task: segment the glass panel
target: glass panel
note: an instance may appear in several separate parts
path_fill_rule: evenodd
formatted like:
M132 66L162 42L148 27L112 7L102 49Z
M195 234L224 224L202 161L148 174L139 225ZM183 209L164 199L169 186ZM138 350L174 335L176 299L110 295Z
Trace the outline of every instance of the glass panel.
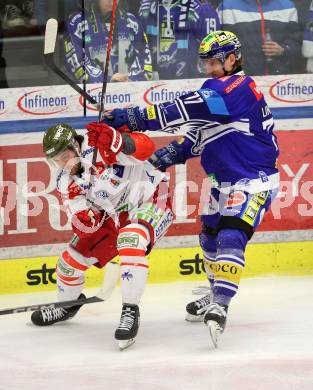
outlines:
M200 42L206 34L220 28L231 30L237 34L243 46L244 68L247 74L256 75L302 73L313 70L313 11L309 12L310 0L290 2L281 2L278 10L276 1L253 1L179 0L119 0L115 32L109 70L109 81L177 79L204 77L199 70L197 53ZM89 83L102 82L103 72L108 36L110 10L113 0L2 0L0 7L0 87L15 87L62 84L65 82L46 67L43 61L44 27L48 18L55 17L59 22L59 31L56 58L57 64L77 82L85 80ZM85 22L86 30L82 29Z

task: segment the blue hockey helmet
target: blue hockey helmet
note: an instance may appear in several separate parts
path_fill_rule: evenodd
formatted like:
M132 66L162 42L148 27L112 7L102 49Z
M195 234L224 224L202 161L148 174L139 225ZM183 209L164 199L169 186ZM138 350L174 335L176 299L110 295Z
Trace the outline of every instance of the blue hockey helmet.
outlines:
M210 59L214 58L219 59L223 64L229 54L234 53L236 57L236 61L241 59L241 44L237 36L233 33L229 31L216 31L209 34L204 38L200 44L199 51L199 55L200 59Z

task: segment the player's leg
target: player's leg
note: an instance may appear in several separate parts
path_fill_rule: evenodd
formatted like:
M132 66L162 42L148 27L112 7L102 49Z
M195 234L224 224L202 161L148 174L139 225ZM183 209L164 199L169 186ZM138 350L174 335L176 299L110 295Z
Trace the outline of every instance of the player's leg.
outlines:
M191 322L197 322L202 321L209 304L211 303L211 298L214 282L214 269L216 258L216 244L217 226L220 218L219 209L219 191L213 188L211 191L209 200L206 206L205 214L201 215L202 229L199 235L199 241L203 254L203 262L209 284L207 289L201 287L201 292L203 291L205 295L197 300L190 302L186 305L186 311L187 313L185 319Z
M204 316L209 304L211 303L211 297L214 284L214 267L216 259L216 229L213 228L207 225L208 221L204 218L202 218L203 222L207 222L202 224L202 230L199 236L199 240L200 244L203 254L203 262L209 283L209 287L205 290L205 295L198 299L194 301L190 302L186 305L186 311L187 313L185 319L191 322L199 322L203 320Z
M121 315L120 324L115 333L115 338L120 341L120 348L125 348L133 342L138 332L140 315L139 308L140 299L143 294L147 280L149 266L146 256L151 250L153 246L167 231L173 220L173 214L169 202L165 199L165 203L160 205L156 198L151 202L146 203L132 211L129 215L127 225L120 229L118 237L118 242L117 246L120 257L121 289L123 306Z
M206 311L204 318L204 322L211 328L214 345L217 344L217 338L219 334L223 332L226 324L227 312L231 299L234 297L238 289L241 276L244 268L245 262L244 254L248 238L245 232L239 229L232 229L222 228L217 235L217 252L216 261L214 267L214 284L212 294L211 302Z
M150 240L149 230L140 223L130 223L125 227L120 229L117 246L120 258L121 293L123 306L119 325L115 333L115 338L124 342L118 343L122 349L130 345L135 338L138 332L140 319L139 304L140 299L143 294L146 284L149 268L146 254Z
M93 265L95 265L100 268L106 265L103 287L103 289L108 297L113 290L117 281L119 271L117 262L109 262L117 256L116 243L117 233L113 221L109 220L94 233L88 237L80 238L74 236L67 248L61 255L57 263L56 272L58 292L58 301L65 301L86 298L82 291L84 286L85 276L85 271ZM33 312L31 319L34 324L40 326L52 325L52 324L72 318L78 311L81 305L76 305L69 308L61 308L47 307L46 309Z
M225 328L228 308L231 300L237 292L242 274L245 264L245 250L249 240L260 223L273 198L271 191L254 194L250 194L242 192L241 197L242 201L235 205L229 206L230 202L229 199L233 202L233 198L227 198L221 211L221 217L217 229L218 231L216 243L217 251L216 260L214 266L214 281L212 301L207 310L204 317L204 321L209 327L213 343L217 347L218 336L223 332Z
M85 298L85 294L82 294L85 278L85 271L93 264L97 262L97 259L93 258L88 259L69 246L61 255L58 260L56 269L58 293L58 301L64 301ZM44 309L32 312L31 321L38 326L46 326L50 325L73 318L81 307L81 305L77 305L69 308L62 308L48 307Z

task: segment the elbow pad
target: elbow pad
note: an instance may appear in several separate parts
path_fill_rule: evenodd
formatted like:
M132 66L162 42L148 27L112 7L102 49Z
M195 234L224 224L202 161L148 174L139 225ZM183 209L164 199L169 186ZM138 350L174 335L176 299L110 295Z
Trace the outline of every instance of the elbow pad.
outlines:
M128 136L133 140L135 148L135 150L131 155L137 159L143 161L148 159L152 154L155 150L155 145L151 138L146 135L142 133L138 133L134 132L132 133L128 133Z

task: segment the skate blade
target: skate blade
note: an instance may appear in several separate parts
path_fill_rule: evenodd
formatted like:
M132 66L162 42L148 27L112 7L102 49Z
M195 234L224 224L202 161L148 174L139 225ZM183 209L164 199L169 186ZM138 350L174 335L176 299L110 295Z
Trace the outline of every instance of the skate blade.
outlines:
M136 339L134 337L133 339L125 340L119 340L118 343L120 350L122 350L126 349L135 343Z
M210 334L211 339L215 349L216 348L218 347L218 341L221 333L221 329L219 325L216 321L209 320L206 324L208 326Z
M194 315L187 313L185 317L185 320L189 322L202 322L204 318L204 315Z

